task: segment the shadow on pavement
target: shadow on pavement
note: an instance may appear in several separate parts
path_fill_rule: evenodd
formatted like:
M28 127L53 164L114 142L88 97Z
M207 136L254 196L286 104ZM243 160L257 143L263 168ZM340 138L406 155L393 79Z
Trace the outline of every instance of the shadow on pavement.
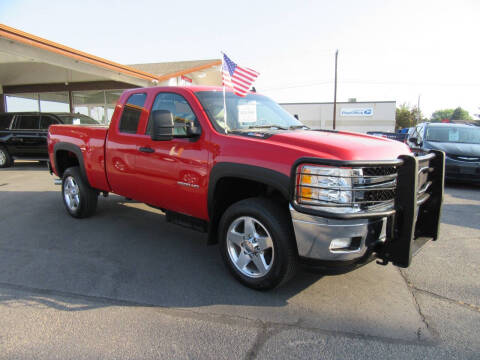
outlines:
M48 171L48 167L46 163L47 162L39 161L15 161L12 167L0 169L0 172L17 171L22 170L27 171Z
M442 223L459 226L468 227L474 229L480 229L480 205L464 204L444 204L443 207Z
M99 305L79 304L77 300L63 300L71 303L56 303L39 295L25 297L21 301L27 306L48 306L67 311L80 311L102 306L103 299L110 305L120 301L133 305L185 308L215 305L234 305L276 307L285 306L290 298L307 288L322 276L301 271L291 282L278 289L267 292L259 292L244 287L231 277L221 260L217 246L206 246L206 235L168 223L162 213L143 204L127 201L117 195L99 199L98 213L91 218L79 220L71 218L63 208L60 192L18 192L0 191L0 203L7 205L0 210L0 287L12 285L14 290L30 289L35 293L77 299L77 295L85 296L85 302L101 300ZM0 302L8 303L13 296L0 296Z

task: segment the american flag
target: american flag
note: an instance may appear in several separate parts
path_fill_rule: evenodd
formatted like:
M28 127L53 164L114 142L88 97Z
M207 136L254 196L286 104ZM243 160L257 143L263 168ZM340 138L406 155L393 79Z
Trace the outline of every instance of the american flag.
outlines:
M225 54L223 54L222 70L223 84L225 86L232 88L235 94L242 97L246 96L251 86L256 79L259 75L259 73L251 69L239 66L235 63Z

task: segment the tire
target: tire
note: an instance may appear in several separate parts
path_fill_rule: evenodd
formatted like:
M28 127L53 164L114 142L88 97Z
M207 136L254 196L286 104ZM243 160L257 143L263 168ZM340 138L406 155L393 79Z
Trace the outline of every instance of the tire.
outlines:
M0 147L0 168L6 168L12 166L12 159L10 155L7 150L3 147Z
M266 290L282 285L292 278L296 271L298 262L298 256L290 217L287 211L271 200L263 198L249 198L235 203L228 208L221 218L219 225L219 245L222 258L227 267L234 277L244 285L257 290Z
M93 215L96 209L98 197L97 191L91 188L81 174L79 167L70 167L64 172L62 182L62 196L65 207L67 211L72 217L79 218L85 218Z

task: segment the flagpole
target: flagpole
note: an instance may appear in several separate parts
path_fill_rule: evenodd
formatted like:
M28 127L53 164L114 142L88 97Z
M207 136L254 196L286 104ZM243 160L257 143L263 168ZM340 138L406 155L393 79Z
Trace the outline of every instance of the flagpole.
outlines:
M227 116L226 99L226 95L225 86L223 86L223 92L224 110L224 119L225 133L228 133L227 122Z
M227 115L226 98L226 94L225 85L223 81L223 77L224 61L224 54L222 51L222 77L223 93L224 111L224 121L225 131L226 135L228 133L227 126Z

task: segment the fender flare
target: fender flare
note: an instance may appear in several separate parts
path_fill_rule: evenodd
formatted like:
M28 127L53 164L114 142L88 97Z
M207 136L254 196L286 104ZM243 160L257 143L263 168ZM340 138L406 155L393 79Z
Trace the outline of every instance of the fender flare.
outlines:
M279 191L284 196L287 201L291 198L289 196L290 180L289 176L274 170L257 166L238 163L222 162L214 165L211 170L209 179L208 194L208 213L211 220L214 214L214 199L217 183L223 178L229 177L255 181L268 185Z
M54 145L54 156L55 168L58 173L59 169L57 159L57 152L63 150L71 152L75 154L77 158L79 163L80 171L85 180L89 183L84 163L84 160L82 152L80 148L76 145L69 143L63 142L59 142Z

